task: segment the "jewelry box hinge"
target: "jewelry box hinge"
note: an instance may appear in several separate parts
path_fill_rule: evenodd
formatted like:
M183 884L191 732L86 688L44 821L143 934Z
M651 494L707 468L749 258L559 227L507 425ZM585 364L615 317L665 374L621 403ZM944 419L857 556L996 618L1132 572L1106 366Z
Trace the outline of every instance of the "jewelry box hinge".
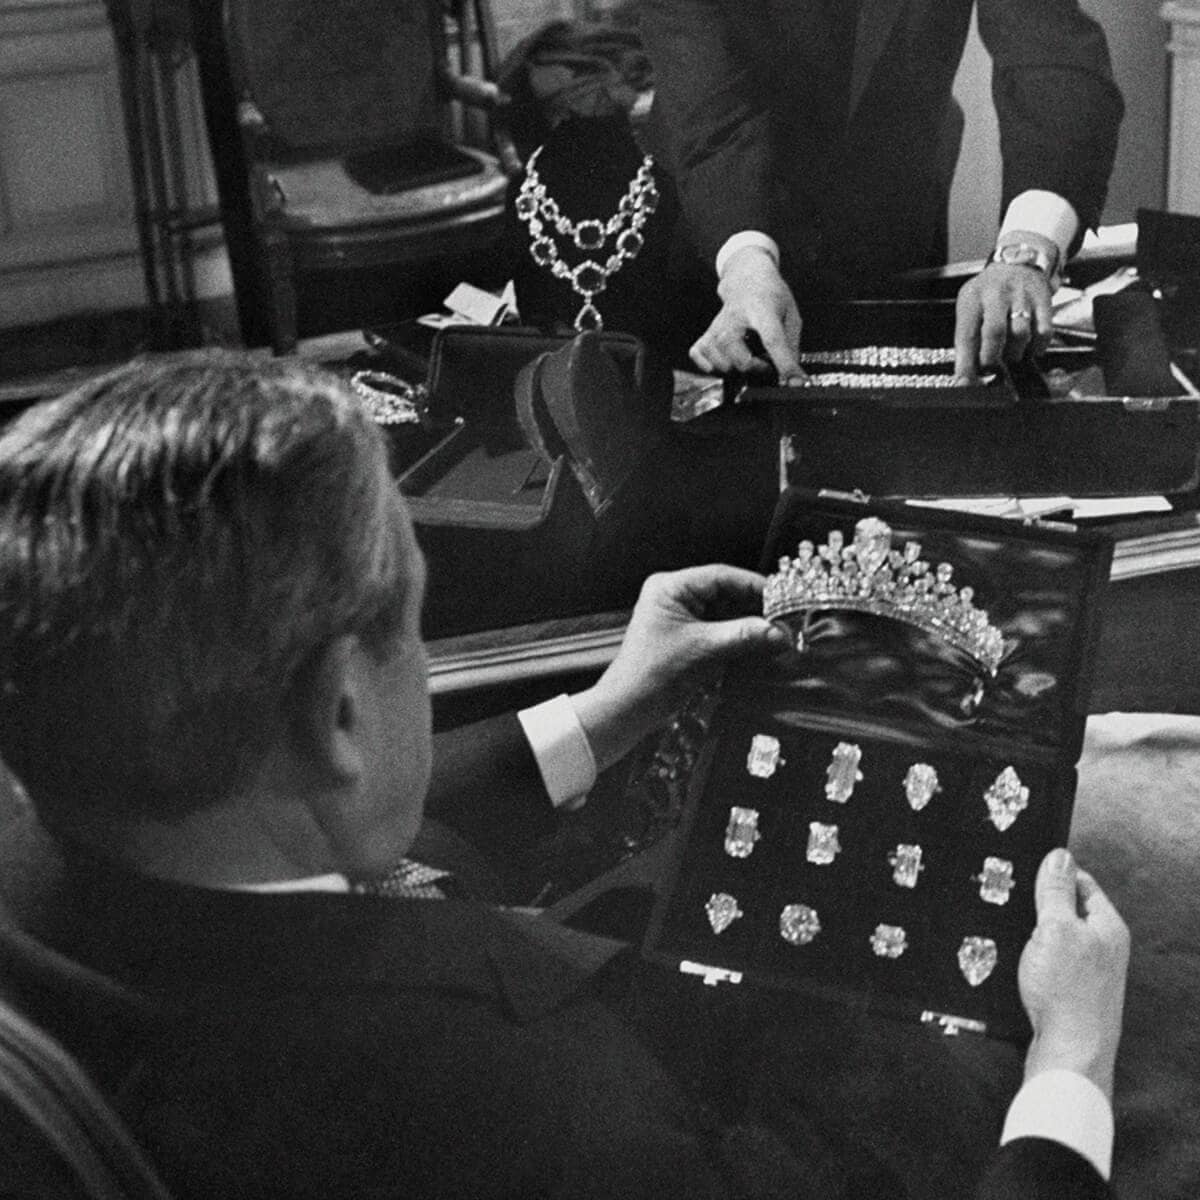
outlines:
M945 1036L956 1036L963 1031L979 1034L985 1034L987 1028L986 1023L978 1020L926 1010L921 1013L921 1021L925 1024L937 1024Z
M714 987L721 983L739 984L743 977L741 972L715 966L684 960L679 963L679 969L681 973L700 976L705 985Z

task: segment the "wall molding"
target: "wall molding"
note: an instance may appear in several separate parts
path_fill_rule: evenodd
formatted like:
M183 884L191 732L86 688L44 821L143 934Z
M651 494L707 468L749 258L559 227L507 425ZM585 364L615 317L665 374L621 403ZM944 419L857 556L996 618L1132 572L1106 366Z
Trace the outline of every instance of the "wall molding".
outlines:
M1171 0L1160 9L1161 18L1171 25L1171 34L1167 47L1172 59L1167 175L1167 208L1173 212L1200 215L1200 5Z
M140 306L144 298L115 48L104 5L93 0L0 0L0 324L27 324L72 312Z

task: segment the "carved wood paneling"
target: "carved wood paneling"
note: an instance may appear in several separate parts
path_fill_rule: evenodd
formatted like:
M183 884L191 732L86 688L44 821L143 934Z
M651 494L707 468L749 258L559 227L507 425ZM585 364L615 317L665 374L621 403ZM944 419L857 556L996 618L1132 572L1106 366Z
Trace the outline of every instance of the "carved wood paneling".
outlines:
M68 312L141 303L140 273L114 47L102 4L0 0L0 325L25 324Z

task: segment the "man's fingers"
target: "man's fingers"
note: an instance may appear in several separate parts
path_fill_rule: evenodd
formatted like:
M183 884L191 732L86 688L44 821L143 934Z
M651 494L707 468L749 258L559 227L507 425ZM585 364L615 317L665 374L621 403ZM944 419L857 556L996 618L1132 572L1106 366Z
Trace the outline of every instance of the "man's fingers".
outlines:
M799 338L798 333L798 316L796 323L796 333L794 337L789 333L785 323L776 318L774 314L760 314L754 326L759 335L765 351L781 380L786 380L800 373L801 369L798 357Z
M1048 283L1046 286L1038 289L1033 298L1033 308L1035 316L1036 342L1039 349L1049 342L1053 334L1053 314L1052 299Z
M769 369L769 363L752 351L746 340L747 327L736 325L723 330L719 337L720 354L726 370L747 373L757 370Z
M994 293L988 293L983 297L980 338L979 364L985 367L993 367L999 365L1008 336L1009 322L1009 303L1007 297Z
M1039 924L1046 919L1077 919L1077 870L1072 857L1066 849L1060 848L1050 852L1042 861L1035 881L1035 900Z
M1078 896L1090 924L1106 933L1119 934L1127 937L1127 930L1123 919L1106 894L1091 874L1080 869L1077 873Z
M791 643L786 630L760 617L746 617L740 619L711 623L701 628L710 653L715 657L730 657L759 652L779 652Z
M1004 345L1004 356L1011 361L1018 361L1023 358L1028 349L1032 334L1034 317L1031 310L1015 306L1009 313L1008 322L1008 332Z
M785 310L783 322L783 328L788 344L795 348L800 346L802 331L802 319L798 309L795 304L789 304Z
M956 315L955 344L955 376L966 382L976 382L978 377L980 306L973 292L960 297Z
M752 570L719 564L710 564L684 569L673 573L652 577L666 594L674 596L694 615L703 616L719 606L727 612L751 612L760 607L765 578Z
M770 364L754 355L746 343L745 335L750 326L743 323L731 321L719 316L701 338L694 343L690 351L691 360L706 373L722 375L737 372L748 373L756 369L765 370Z
M702 337L690 348L689 355L694 365L702 372L706 374L714 374L718 373L708 352L706 339Z

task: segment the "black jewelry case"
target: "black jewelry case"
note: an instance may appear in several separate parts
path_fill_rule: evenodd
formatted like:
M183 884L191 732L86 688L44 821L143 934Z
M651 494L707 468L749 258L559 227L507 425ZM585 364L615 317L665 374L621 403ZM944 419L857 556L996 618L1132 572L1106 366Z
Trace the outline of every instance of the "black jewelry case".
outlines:
M783 448L783 481L797 486L896 496L1044 496L1101 497L1183 493L1200 483L1200 408L1172 379L1165 341L1140 335L1147 327L1146 312L1122 303L1123 312L1108 323L1096 345L1058 349L1003 373L988 387L779 387L750 380L737 396L740 403L768 407ZM863 346L951 347L954 340L954 302L881 301L813 308L805 313L804 349L823 352ZM1051 386L1055 373L1080 371L1090 363L1098 368L1093 377L1101 386L1073 394L1055 395ZM899 370L918 374L940 369L914 365ZM1138 387L1141 380L1155 381L1151 392ZM1157 314L1151 306L1149 325L1157 327Z
M426 636L442 637L565 615L592 602L588 583L596 521L594 508L571 472L576 465L564 445L547 446L528 413L521 415L517 385L523 370L544 355L569 348L575 339L514 327L450 326L434 338L427 379L427 423L440 434L432 449L397 474L428 562ZM622 399L641 391L645 357L641 341L627 334L592 334L616 383L610 391ZM613 427L634 421L634 413L613 413Z
M1033 884L1038 865L1049 849L1067 842L1086 713L1091 660L1112 549L1104 534L1063 525L1027 524L898 504L861 503L788 489L781 497L765 548L765 572L807 538L819 549L839 529L849 544L862 517L881 517L891 528L894 551L917 541L924 564L951 563L953 588L973 587L975 603L1004 637L1004 653L993 678L961 649L924 630L870 611L821 610L808 617L803 650L728 671L691 783L670 876L660 893L643 948L648 958L697 976L697 983L755 985L792 989L921 1021L1017 1040L1029 1034L1017 987L1018 956L1035 923ZM1003 831L993 823L985 794L1008 767L1028 790L1027 805ZM860 749L859 779L844 804L827 797L828 773L839 742ZM996 944L996 966L980 984L968 984L956 958L965 938L989 938ZM821 930L808 944L790 944L780 933L784 907L801 904L815 909ZM979 877L989 855L1012 863L1013 885L1004 904L985 902ZM734 806L756 810L758 838L744 858L728 853L726 841ZM914 763L935 767L940 788L922 809L913 808L906 794L905 776ZM808 861L812 822L836 826L840 851L829 865ZM897 884L890 859L900 846L920 846L922 866L914 888ZM907 947L895 958L876 955L871 941L880 924L903 928ZM777 739L780 758L773 772L749 769L756 736ZM719 933L705 907L719 895L733 896L742 915ZM797 615L783 618L794 633L805 623Z

